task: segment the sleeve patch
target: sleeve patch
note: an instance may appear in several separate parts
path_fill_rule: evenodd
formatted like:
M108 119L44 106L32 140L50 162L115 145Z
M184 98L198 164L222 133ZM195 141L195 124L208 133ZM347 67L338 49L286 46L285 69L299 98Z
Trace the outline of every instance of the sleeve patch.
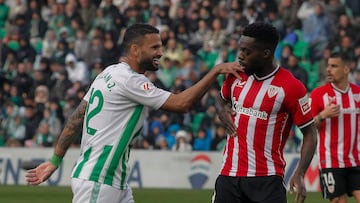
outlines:
M303 114L304 115L308 113L308 111L309 113L311 109L308 96L306 95L298 100L301 110Z

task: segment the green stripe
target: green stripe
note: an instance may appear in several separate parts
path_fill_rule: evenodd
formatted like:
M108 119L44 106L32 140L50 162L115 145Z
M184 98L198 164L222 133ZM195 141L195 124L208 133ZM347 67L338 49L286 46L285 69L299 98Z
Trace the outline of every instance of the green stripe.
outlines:
M126 189L125 186L127 171L126 158L127 154L130 154L128 153L124 153L122 157L122 162L121 166L122 170L121 177L120 189L122 190ZM129 148L128 152L130 150Z
M78 178L82 169L84 165L88 160L90 156L92 149L92 147L90 147L84 154L84 159L80 162L82 163L79 163L75 171L73 176L74 178Z
M129 160L130 150L132 146L130 146L127 151L127 153L124 153L121 160L122 160L121 166L122 168L121 178L120 189L122 190L126 189L126 185L125 182L126 184L127 168L127 163L126 165L128 158ZM131 142L133 142L134 139L138 136L139 136L143 128L141 128L137 131L139 132L136 132L134 137L133 138Z
M93 169L93 170L90 176L89 180L96 181L98 181L100 174L110 153L112 148L112 146L105 146L100 156L99 157L97 162Z
M134 108L135 109L126 127L125 128L124 132L120 139L118 144L115 150L114 156L113 156L109 166L109 168L106 174L104 181L105 184L112 185L115 172L116 169L119 165L120 159L125 151L131 139L131 135L133 134L133 131L141 115L143 108L142 104Z
M101 184L97 182L94 182L94 186L91 194L90 203L96 203L99 195L100 189Z

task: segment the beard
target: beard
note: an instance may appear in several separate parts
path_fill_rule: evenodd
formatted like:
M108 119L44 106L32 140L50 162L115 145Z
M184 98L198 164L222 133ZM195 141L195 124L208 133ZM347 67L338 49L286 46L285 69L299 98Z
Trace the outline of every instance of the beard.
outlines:
M254 74L255 73L253 69L251 69L245 68L244 70L245 74L249 76Z
M158 65L155 65L153 59L151 58L146 58L148 59L144 59L139 62L139 67L144 70L147 71L157 71L159 69Z

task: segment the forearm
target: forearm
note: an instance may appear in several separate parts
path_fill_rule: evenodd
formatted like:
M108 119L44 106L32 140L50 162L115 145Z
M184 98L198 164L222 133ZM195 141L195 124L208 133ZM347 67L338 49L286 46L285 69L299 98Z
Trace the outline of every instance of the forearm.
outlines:
M226 106L229 105L228 102L227 102L222 98L220 94L215 98L215 106L216 110L218 113L224 111Z
M210 88L212 85L216 80L219 74L219 72L217 68L214 68L199 81L193 86L192 87L187 89L183 92L186 97L187 98L189 103L193 104L195 102L199 101Z
M325 113L324 115L323 111L319 112L315 117L314 115L314 122L317 128L319 128L321 124L326 118Z
M301 155L300 159L296 172L303 176L305 175L306 171L309 166L311 162L316 149L317 143L317 133L316 128L314 124L310 124L312 125L305 127L306 129L302 131L304 135L303 142L301 150Z
M72 114L69 119L60 135L58 140L55 146L54 154L60 157L64 157L66 152L71 145L76 139L79 136L81 136L82 129L84 116L85 114L87 103L83 100Z
M172 94L168 99L163 105L161 109L169 111L179 112L183 113L188 112L195 102L198 102L204 95L215 81L218 75L219 74L217 70L213 70L211 71L205 75L203 79L202 79L193 86L189 88L178 94Z

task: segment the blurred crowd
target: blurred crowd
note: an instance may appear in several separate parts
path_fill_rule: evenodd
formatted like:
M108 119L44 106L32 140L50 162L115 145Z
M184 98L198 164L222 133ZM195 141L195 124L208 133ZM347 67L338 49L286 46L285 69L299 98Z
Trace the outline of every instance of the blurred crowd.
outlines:
M122 35L126 27L139 22L152 24L160 30L164 51L160 70L156 72L147 72L146 76L157 86L175 93L193 85L216 64L236 60L238 53L238 41L243 29L247 24L257 21L272 23L280 32L280 42L275 56L278 63L292 72L310 90L326 82L326 60L330 53L335 50L346 54L351 60L352 73L351 80L360 85L360 35L356 34L360 28L360 1L350 0L167 0L0 0L0 146L17 147L48 147L53 145L67 120L78 104L96 75L109 65L117 63L123 55L122 42ZM189 113L181 114L149 110L143 132L134 142L133 148L182 151L203 150L222 150L226 139L226 133L217 116L214 105L214 99L218 94L224 78L220 76L210 90ZM286 150L295 152L302 139L295 127ZM74 144L75 148L82 141L80 136Z

